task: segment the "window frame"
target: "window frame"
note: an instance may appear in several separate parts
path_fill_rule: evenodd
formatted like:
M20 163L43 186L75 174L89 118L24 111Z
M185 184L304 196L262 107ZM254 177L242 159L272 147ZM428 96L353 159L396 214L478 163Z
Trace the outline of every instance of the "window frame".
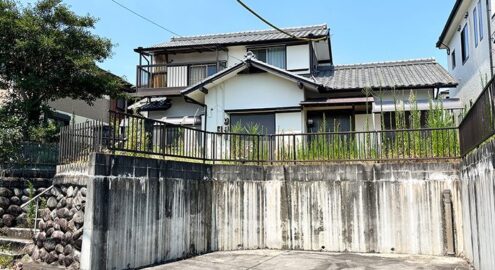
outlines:
M453 71L456 67L456 53L455 48L453 51L452 49L451 56L451 68Z
M259 60L270 65L273 65L269 63L268 64L267 58L268 60L268 54L270 49L273 49L278 48L283 49L284 53L284 67L277 67L286 70L287 70L287 45L273 45L275 46L271 46L255 47L247 48L247 51L251 51L256 57L258 61ZM258 56L255 51L264 51L264 61L263 59L259 59Z
M478 26L479 22L478 17L478 10L476 5L473 10L473 30L474 40L475 48L477 48L479 44L479 37Z
M479 0L477 4L478 15L478 19L479 27L478 25L479 35L479 40L482 41L484 36L483 32L484 28L483 23L483 18L482 5L481 0Z
M468 24L466 23L462 29L461 32L461 57L463 65L468 61L469 57L469 33Z

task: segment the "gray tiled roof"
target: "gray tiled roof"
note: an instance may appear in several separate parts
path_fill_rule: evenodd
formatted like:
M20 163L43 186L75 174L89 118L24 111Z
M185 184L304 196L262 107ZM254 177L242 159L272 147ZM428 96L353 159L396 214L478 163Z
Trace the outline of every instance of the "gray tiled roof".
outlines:
M278 40L291 39L291 37L276 30L258 30L256 31L248 31L229 33L182 37L174 37L168 42L157 44L148 48L148 49L155 48L172 48L192 46L218 45L239 44L245 44L263 41L273 41ZM320 37L328 34L328 28L326 24L320 24L322 25L306 26L287 28L283 28L283 30L292 34L298 37Z
M320 82L329 89L340 90L348 90L368 88L381 89L388 89L392 88L401 89L408 88L453 87L457 85L456 80L440 65L433 59L420 59L414 60L349 65L339 65L332 67L328 67L320 71L315 77Z

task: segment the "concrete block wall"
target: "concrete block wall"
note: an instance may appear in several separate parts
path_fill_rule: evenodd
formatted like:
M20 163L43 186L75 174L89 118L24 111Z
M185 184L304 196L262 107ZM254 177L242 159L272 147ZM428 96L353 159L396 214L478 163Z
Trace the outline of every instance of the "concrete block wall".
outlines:
M495 269L495 168L495 140L492 140L471 153L464 158L461 165L462 195L464 242L465 256L472 262L476 269L481 270Z
M218 250L255 249L259 248L398 253L443 255L447 253L447 235L442 204L442 193L448 189L452 195L452 210L455 222L453 235L456 245L455 254L464 254L464 240L461 217L459 163L413 163L391 164L364 163L291 166L243 166L209 165L153 160L141 158L94 155L89 170L79 170L80 176L64 171L68 181L87 181L87 197L81 258L81 269L121 269L136 268ZM67 181L62 177L57 181Z

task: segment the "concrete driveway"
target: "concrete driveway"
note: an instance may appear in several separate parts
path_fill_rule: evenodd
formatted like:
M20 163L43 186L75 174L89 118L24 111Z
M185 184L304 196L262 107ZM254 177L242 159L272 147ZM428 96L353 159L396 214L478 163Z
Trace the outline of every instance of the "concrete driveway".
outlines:
M145 268L149 270L160 270L187 269L191 270L200 269L222 270L225 269L253 269L288 270L292 269L297 270L309 269L328 270L341 270L345 269L366 270L378 269L403 270L421 269L444 270L467 270L472 268L462 259L451 257L419 256L406 255L366 254L351 254L322 252L300 251L256 250L246 251L216 252L184 260L153 267Z

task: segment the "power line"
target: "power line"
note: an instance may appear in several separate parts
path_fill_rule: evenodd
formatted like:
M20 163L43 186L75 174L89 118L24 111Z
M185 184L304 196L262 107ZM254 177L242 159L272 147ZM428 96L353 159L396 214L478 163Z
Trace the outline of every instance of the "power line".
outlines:
M286 31L276 26L260 15L240 0L236 1L241 5L247 10L259 19L274 29L282 33L295 39L306 41L321 41L326 39L326 37L316 38L311 38L297 37L297 36Z
M113 2L128 11L146 21L170 33L173 35L184 38L185 37L181 35L176 32L165 27L154 21L153 20L146 17L133 10L119 2L115 0L110 0ZM216 52L216 50L211 48L211 47L204 46L203 44L195 44L206 49ZM243 60L236 57L227 53L228 56L240 61L244 61ZM196 43L192 40L191 41L192 43Z

